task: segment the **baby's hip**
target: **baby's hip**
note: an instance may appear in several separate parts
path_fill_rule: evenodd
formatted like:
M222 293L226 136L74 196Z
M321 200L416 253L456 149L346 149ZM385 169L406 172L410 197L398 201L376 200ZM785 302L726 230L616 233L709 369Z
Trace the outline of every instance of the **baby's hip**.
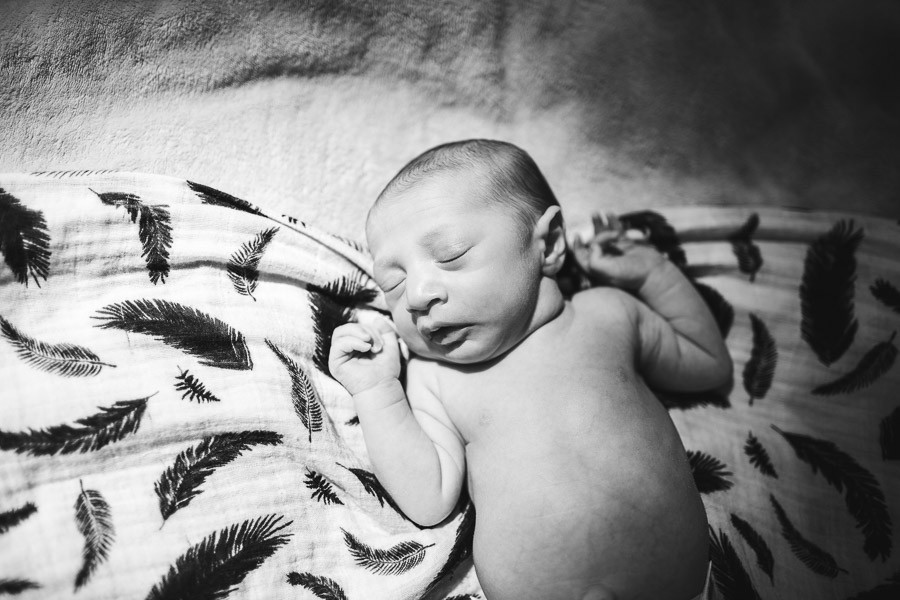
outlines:
M508 509L503 515L478 509L473 548L473 557L478 577L488 600L581 600L632 596L692 599L709 573L706 553L690 551L679 543L660 549L658 540L652 545L650 535L642 535L641 528L620 528L596 513L578 515L558 507L546 506L542 517L516 515ZM697 600L708 600L708 596L700 595Z
M598 550L597 542L584 532L584 522L579 525L568 522L557 528L550 526L547 519L522 519L517 526L503 527L501 523L488 521L488 516L478 511L473 546L473 558L478 578L488 600L582 600L588 591L601 585L606 571L605 559Z

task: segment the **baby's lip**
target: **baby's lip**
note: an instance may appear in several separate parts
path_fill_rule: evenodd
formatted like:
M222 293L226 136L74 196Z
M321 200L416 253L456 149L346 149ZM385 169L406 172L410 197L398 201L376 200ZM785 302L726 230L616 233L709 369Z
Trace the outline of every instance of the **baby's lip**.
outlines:
M420 327L420 333L428 340L438 345L447 345L459 342L469 325L463 325L447 323L431 323L426 326Z

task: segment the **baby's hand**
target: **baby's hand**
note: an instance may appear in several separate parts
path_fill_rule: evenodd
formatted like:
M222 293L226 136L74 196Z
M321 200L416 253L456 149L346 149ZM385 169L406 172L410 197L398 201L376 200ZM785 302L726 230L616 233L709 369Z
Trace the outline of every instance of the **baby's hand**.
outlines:
M667 259L650 245L640 239L633 239L626 231L606 230L595 235L588 243L574 249L576 260L592 279L604 284L611 285L631 291L639 291L651 272L665 263Z
M329 359L329 369L332 375L353 395L373 388L383 383L398 379L400 375L400 354L397 335L386 319L379 319L372 324L349 323L334 329Z

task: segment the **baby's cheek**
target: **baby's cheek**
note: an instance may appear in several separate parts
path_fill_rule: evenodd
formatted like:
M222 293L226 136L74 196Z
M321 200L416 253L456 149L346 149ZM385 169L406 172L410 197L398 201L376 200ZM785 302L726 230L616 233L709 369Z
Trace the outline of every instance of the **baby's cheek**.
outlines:
M401 322L395 321L395 322L399 336L407 346L411 352L421 355L427 346L416 328L408 322Z

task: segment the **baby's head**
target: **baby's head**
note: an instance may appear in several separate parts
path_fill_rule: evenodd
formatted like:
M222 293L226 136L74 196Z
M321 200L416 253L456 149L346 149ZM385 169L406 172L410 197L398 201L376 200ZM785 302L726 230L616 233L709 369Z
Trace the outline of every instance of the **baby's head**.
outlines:
M412 351L421 356L461 363L483 362L506 352L547 320L549 313L557 310L559 290L554 279L565 256L564 227L558 201L533 160L522 150L511 144L487 140L471 140L442 145L427 151L406 165L388 184L370 211L366 228L367 239L374 258L376 281L382 288L400 334Z

